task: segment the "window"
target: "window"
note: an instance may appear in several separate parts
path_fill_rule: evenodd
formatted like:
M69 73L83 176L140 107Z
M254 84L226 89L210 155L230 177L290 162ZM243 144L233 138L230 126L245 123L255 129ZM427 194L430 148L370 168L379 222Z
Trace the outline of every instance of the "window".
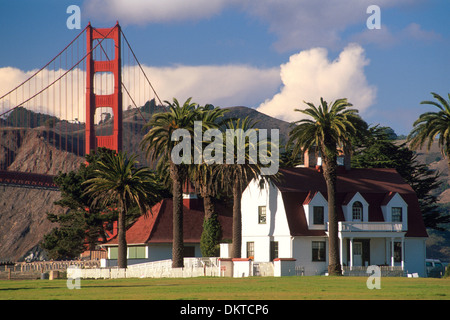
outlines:
M143 246L130 246L132 247L128 247L128 258L131 259L145 259L145 249L147 249Z
M272 261L277 258L278 258L278 241L271 241L270 244L270 260Z
M247 242L247 258L254 258L254 242Z
M325 241L312 241L312 261L325 261Z
M402 222L402 207L392 207L392 222Z
M118 247L110 247L109 250L109 259L118 259Z
M266 224L266 206L258 206L258 223L261 224Z
M183 249L183 257L195 257L195 247L193 246L184 246Z
M362 219L363 207L361 202L359 201L357 201L353 203L352 210L352 220L355 221L361 221Z
M316 225L323 225L324 223L324 207L322 206L314 206L313 209L313 224Z

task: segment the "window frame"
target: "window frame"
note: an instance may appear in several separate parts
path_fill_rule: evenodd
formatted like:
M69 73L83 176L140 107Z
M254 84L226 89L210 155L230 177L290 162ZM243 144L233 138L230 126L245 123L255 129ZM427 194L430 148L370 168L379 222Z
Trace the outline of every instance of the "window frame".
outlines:
M270 241L270 261L272 261L277 258L279 257L279 242L277 241Z
M325 210L324 206L313 206L313 225L324 225L325 223ZM316 219L316 214L320 214L321 216L318 222ZM316 212L316 209L321 209L321 212ZM317 223L320 222L321 220L321 223Z
M258 224L267 224L267 210L266 206L258 206Z
M246 254L247 258L254 258L255 249L255 245L254 241L250 241L246 242Z
M392 222L396 222L400 223L403 222L403 207L391 207L391 220ZM394 211L396 211L396 209L399 209L399 215L397 212L394 216ZM394 218L395 216L396 218L395 220ZM399 219L398 221L397 219L398 217Z
M312 261L315 262L325 262L326 260L326 241L313 241L311 242L312 256Z
M359 222L363 221L363 214L364 208L362 202L358 201L354 201L352 205L352 221L356 221ZM355 213L360 216L358 217L360 218L355 218ZM360 212L355 212L357 211L359 211ZM358 204L360 205L357 205ZM355 210L356 209L358 210Z

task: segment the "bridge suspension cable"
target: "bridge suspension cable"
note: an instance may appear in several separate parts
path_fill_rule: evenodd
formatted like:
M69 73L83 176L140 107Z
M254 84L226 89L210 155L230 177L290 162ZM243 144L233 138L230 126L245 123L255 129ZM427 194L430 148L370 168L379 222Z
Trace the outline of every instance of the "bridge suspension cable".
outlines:
M13 68L0 68L13 73L13 79L19 79L18 84L0 95L0 170L23 171L48 174L55 174L63 168L53 167L51 163L46 163L45 168L29 167L25 168L20 165L21 157L20 149L34 138L34 143L44 142L56 150L67 151L82 159L85 152L86 92L86 63L88 55L92 54L96 60L109 60L114 51L109 44L108 33L96 40L91 50L87 50L86 32L88 25L55 56L41 68L33 72L26 72ZM132 132L138 132L149 118L142 113L153 113L158 104L165 107L122 30L120 34L126 45L122 45L122 76L121 85L126 93L123 97L124 115L127 114L127 126L133 125ZM95 130L107 135L114 115L104 107L99 107L95 115ZM108 72L99 72L94 77L93 89L99 94L107 94L114 85ZM138 114L131 109L136 109L140 116L140 122L133 114ZM76 169L69 167L62 171Z

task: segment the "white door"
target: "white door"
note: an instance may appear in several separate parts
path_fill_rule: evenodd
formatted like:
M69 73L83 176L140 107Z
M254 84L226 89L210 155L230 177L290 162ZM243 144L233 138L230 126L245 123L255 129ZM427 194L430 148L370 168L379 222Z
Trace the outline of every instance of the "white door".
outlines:
M360 242L354 242L353 245L353 266L362 266L362 243Z

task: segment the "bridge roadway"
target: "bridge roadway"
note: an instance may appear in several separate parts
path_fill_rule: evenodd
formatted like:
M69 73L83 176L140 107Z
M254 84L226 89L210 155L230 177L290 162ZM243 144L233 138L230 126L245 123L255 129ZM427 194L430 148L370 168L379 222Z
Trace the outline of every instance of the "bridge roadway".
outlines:
M41 189L59 191L58 186L54 182L54 176L50 175L31 173L26 172L8 171L0 171L0 185L4 185L9 186L25 188Z

